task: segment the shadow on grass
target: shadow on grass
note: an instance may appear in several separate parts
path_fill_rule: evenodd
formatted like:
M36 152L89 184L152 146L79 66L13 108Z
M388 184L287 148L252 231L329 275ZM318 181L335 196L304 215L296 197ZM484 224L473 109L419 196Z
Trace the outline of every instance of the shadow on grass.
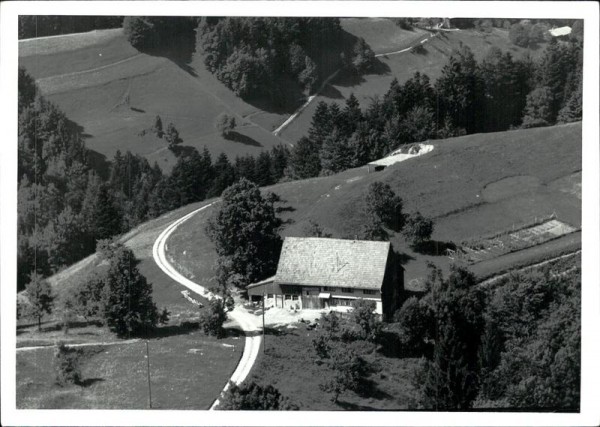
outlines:
M145 110L133 107L130 107L131 110L135 112L141 113L145 113L146 112Z
M86 388L96 383L106 381L102 378L88 378L84 380L83 380L78 383L79 386Z
M194 147L190 146L175 145L169 148L172 153L177 157L185 157L189 156L196 150Z
M447 242L431 240L412 246L416 253L417 252L421 254L433 256L443 256L447 255L447 250L453 250L453 251L457 249L456 245L452 242Z
M345 410L358 411L375 411L378 409L369 406L357 404L340 400L338 400L336 404Z
M227 140L244 144L245 145L258 147L262 147L262 144L252 138L235 131L230 131L232 132L229 132L226 138Z

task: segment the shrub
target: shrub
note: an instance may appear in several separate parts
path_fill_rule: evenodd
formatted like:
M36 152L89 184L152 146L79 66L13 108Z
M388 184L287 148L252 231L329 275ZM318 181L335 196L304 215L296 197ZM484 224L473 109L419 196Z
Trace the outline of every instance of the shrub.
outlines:
M54 360L56 375L56 383L62 386L70 384L81 384L81 372L79 364L80 351L77 349L67 347L64 343L58 343L56 346L54 356Z
M297 406L291 403L287 397L281 395L278 389L270 385L264 387L253 382L248 384L239 386L231 383L229 388L220 401L219 409L226 410L298 410Z
M230 116L225 113L221 113L215 120L215 127L224 138L228 138L234 130L236 126L236 121L233 115Z
M199 321L201 327L206 335L219 337L223 337L225 333L223 326L224 323L227 319L224 300L216 298L210 300L208 308L201 313Z
M353 304L352 318L355 324L360 327L360 338L375 342L381 333L381 322L378 315L375 312L376 306L375 302L358 299Z
M434 229L434 224L432 220L423 216L419 211L411 215L410 215L402 232L405 238L410 241L412 246L419 246L430 239Z
M354 391L361 391L366 386L366 377L369 370L366 361L355 352L353 350L342 347L338 347L332 353L329 365L333 372L333 376L329 379L320 384L320 388L324 391L332 394L332 401L337 402L340 394L347 390Z

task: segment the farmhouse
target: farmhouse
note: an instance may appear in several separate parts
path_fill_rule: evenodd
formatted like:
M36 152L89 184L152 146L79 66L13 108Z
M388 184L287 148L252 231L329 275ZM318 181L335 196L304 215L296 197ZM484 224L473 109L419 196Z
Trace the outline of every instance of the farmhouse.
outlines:
M308 238L286 237L284 241L276 275L268 279L248 286L249 297L255 302L265 298L265 305L286 308L303 309L323 309L351 305L353 301L360 298L376 302L377 312L387 319L400 307L403 287L403 269L397 261L388 242L348 240L325 238Z

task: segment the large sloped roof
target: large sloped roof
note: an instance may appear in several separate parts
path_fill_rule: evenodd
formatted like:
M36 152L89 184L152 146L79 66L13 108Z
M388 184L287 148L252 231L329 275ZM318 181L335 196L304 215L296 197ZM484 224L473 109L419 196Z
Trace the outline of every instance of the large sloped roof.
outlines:
M308 238L286 237L284 241L276 275L275 282L283 284L316 285L355 288L367 288L380 289L383 283L390 243L386 242L335 239L325 238Z

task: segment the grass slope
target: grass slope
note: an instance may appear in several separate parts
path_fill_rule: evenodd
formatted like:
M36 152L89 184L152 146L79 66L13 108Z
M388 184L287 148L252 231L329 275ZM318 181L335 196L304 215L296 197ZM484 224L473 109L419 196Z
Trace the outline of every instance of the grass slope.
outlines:
M282 233L287 236L302 236L309 220L315 221L336 237L353 237L361 233L360 229L364 221L364 198L369 184L375 181L387 182L404 201L404 211L409 212L419 211L435 219L435 230L432 238L443 246L445 242L456 242L486 236L531 223L537 218L556 214L558 219L577 228L581 227L580 173L581 169L581 123L560 126L474 135L433 142L435 148L431 153L396 164L380 172L368 174L365 168L358 168L332 176L278 184L266 189L279 195L283 200L281 216L286 223ZM176 230L169 240L169 251L187 271L200 281L211 280L216 256L213 248L204 232L204 224L213 207L195 216ZM426 263L430 261L445 269L449 268L451 260L447 257L415 253L399 235L392 235L393 247L406 254L405 277L408 287L419 288L427 274ZM504 271L508 266L505 262L487 263L482 271L486 276L492 273L494 268ZM526 187L515 184L514 176L528 176L537 184ZM535 249L530 255L534 260L546 255ZM493 194L485 190L491 183L496 183ZM513 253L511 262L524 261ZM555 242L551 247L553 253L560 249Z
M189 68L185 70L167 58L141 54L131 47L120 30L108 30L79 35L51 38L20 45L20 62L36 79L43 94L62 109L70 119L82 126L87 146L111 159L118 148L123 152L127 150L146 156L151 162L155 161L168 172L175 163L175 157L166 147L165 141L157 138L137 136L140 132L151 127L156 115L161 115L165 127L171 120L175 124L185 145L201 149L206 145L214 156L224 151L230 158L245 154L256 154L282 142L269 132L288 116L276 113L269 119L263 118L259 125L246 118L261 111L238 98L207 71L198 56L193 58ZM235 140L225 140L214 129L215 118L223 112L237 116L239 137ZM78 42L78 36L85 39Z
M380 62L378 72L357 78L340 77L333 80L303 113L280 134L282 138L294 142L306 134L313 114L319 101L344 103L350 94L354 93L364 109L374 96L383 96L389 88L391 82L395 77L401 84L418 72L428 75L433 83L439 76L443 67L447 62L453 50L463 45L468 46L478 60L482 59L492 46L497 47L512 54L516 58L529 54L535 58L544 50L541 45L534 50L521 48L512 44L508 38L508 31L494 28L491 33L484 33L473 30L464 30L452 32L443 32L437 37L431 38L422 45L424 50L420 54L412 51L377 58ZM341 21L345 29L357 36L364 37L376 53L393 52L416 44L431 34L420 30L408 31L398 28L388 20L374 19L345 19ZM394 45L388 42L394 39Z
M243 351L244 341L234 330L229 338L217 340L187 327L185 322L197 321L198 308L180 294L185 288L165 275L152 260L152 248L155 240L168 224L201 205L197 204L184 207L141 225L123 236L121 240L132 250L141 262L138 268L153 286L153 298L159 308L166 307L172 314L168 325L159 329L155 337L150 338L153 407L165 409L207 409L220 392L235 369ZM99 351L87 352L82 367L86 385L61 388L54 384L53 348L17 352L17 404L19 408L48 408L147 409L145 346L143 342L135 342L91 347ZM64 334L57 320L52 315L42 324L43 332L37 332L37 325L29 319L19 320L17 330L17 346L52 346L58 340L73 344L105 342L114 343L121 342L107 328L84 322L71 325L68 336ZM90 273L105 266L93 255L48 279L59 299ZM193 296L197 300L203 300L198 296Z
M74 386L61 387L55 384L53 361L53 348L19 352L17 356L17 408L25 409L148 409L147 359L145 342L139 341L134 343L106 346L83 347L82 368L83 386ZM208 409L223 387L226 379L235 368L243 350L243 338L234 337L218 340L198 332L194 332L181 336L171 336L149 342L152 403L153 409Z

